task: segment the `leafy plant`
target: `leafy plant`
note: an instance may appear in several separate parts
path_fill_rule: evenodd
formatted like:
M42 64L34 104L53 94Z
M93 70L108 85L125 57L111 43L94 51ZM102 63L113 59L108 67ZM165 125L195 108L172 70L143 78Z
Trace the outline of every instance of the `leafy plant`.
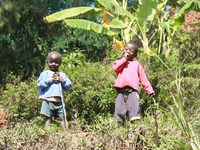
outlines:
M71 90L68 94L66 100L67 110L70 110L69 114L68 112L69 117L74 118L78 117L79 118L84 118L88 121L91 121L98 114L103 114L112 113L114 108L113 109L114 106L115 92L112 84L113 82L112 70L109 69L108 64L104 63L105 64L95 63L86 63L85 61L84 66L76 66L75 68L70 71L68 70L69 77L72 81L73 85Z
M7 115L7 119L10 121L11 120L31 119L38 115L39 107L40 104L38 100L38 96L39 92L36 86L36 80L33 78L28 80L24 82L21 82L21 78L10 73L7 77L9 82L6 84L6 88L3 92L2 101L0 102L4 109Z
M139 38L143 45L143 49L148 55L152 55L152 48L149 48L150 43L158 39L158 46L157 51L153 52L158 54L162 54L161 48L165 49L164 45L168 45L165 51L165 54L167 57L170 51L171 36L173 36L176 30L178 25L182 24L184 19L182 19L186 11L193 9L199 10L199 1L193 0L183 6L174 18L170 18L169 15L167 16L167 9L166 11L167 4L167 0L160 0L162 1L154 0L140 0L135 12L129 12L127 8L127 1L123 0L121 3L116 0L111 1L101 0L97 0L97 7L76 7L63 10L44 17L44 22L50 23L63 20L66 25L74 28L78 28L86 30L91 30L101 34L106 34L115 38L121 38L124 43L129 42L135 35ZM93 22L87 19L88 17L92 17L94 16L99 17L101 21L97 22ZM157 33L159 38L154 37ZM165 35L165 29L168 32ZM118 34L119 31L122 34ZM150 32L152 27L152 32ZM166 38L167 34L169 36ZM195 5L196 7L192 7Z

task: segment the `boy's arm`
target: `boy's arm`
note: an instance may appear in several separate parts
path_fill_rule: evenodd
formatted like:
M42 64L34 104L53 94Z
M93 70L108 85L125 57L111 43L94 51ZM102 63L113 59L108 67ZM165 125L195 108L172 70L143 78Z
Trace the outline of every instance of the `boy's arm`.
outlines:
M53 83L52 78L47 77L46 78L44 73L43 73L41 73L37 81L37 86L41 89L43 89L47 87L51 84Z
M68 90L71 88L72 84L70 80L65 73L64 75L63 73L62 78L62 83L61 81L63 89Z
M138 73L140 81L143 87L147 94L152 95L154 95L154 91L148 79L147 78L145 73L144 70L140 64L138 68Z
M127 59L125 58L121 58L123 59L118 60L113 63L113 68L116 73L118 73L122 71L127 62Z

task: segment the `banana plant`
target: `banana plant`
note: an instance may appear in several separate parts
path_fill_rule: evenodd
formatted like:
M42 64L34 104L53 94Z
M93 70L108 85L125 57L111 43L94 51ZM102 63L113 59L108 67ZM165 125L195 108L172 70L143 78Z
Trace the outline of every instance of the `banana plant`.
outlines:
M166 28L170 31L169 23L164 22L163 18L159 18L158 11L163 11L166 5L167 0L139 0L139 4L136 12L129 12L127 9L127 0L123 0L121 4L116 0L97 0L97 7L76 7L63 10L55 13L48 16L44 17L44 22L51 23L57 21L62 21L68 26L74 28L78 28L86 30L91 30L101 34L106 34L112 37L117 44L118 49L122 48L123 43L129 42L135 34L141 41L143 45L143 51L151 55L149 46L149 42L152 38L155 35L147 36L147 32L149 31L152 24L158 18L157 24L158 23L157 27L159 32L160 45L162 45L163 34L163 30ZM187 8L181 8L179 15L175 18L174 25L183 15L185 10L191 8L190 4ZM98 18L99 22L94 22L87 19L82 19L89 17L94 17ZM119 34L122 38L122 42L117 41ZM158 52L159 54L161 51L161 46L160 46ZM197 3L196 0L193 0L193 3Z
M168 57L169 54L172 49L172 47L170 46L173 41L172 42L172 37L174 36L176 32L185 21L185 14L191 10L200 11L200 1L196 0L178 0L177 2L181 7L179 11L172 17L168 17L168 19L164 19L168 13L168 12L161 16L160 17L158 20L158 29L160 33L160 38L159 45L157 53L159 53L159 55L162 51L161 50L161 46L165 45L164 52L163 52L166 57ZM163 12L164 7L160 7L160 9L159 11ZM166 33L163 32L166 31ZM163 40L164 39L166 40ZM161 42L162 41L164 42Z
M142 42L145 50L148 49L148 44L147 46L148 41L146 37L146 33L149 29L153 17L152 13L156 13L153 10L158 3L156 0L141 0L138 9L138 11L134 14L130 12L126 9L127 5L127 0L123 0L122 6L115 0L108 1L106 0L97 0L98 7L76 7L63 10L55 13L48 16L44 17L44 22L49 23L62 20L66 25L70 27L83 29L88 30L92 30L98 33L105 34L111 36L115 39L118 37L119 33L121 34L123 43L129 42L132 36L136 34L138 35ZM80 19L86 17L91 17L91 16L95 17L99 17L101 21L98 23L85 19ZM139 32L143 34L140 36Z

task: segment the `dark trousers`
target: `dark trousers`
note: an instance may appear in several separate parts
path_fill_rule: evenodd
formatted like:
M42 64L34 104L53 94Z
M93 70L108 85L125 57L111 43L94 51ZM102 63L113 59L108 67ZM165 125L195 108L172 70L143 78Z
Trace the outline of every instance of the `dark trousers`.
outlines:
M124 122L127 115L128 115L129 118L137 116L140 116L140 111L139 96L137 91L133 91L131 92L122 92L118 93L115 103L115 119L119 122Z

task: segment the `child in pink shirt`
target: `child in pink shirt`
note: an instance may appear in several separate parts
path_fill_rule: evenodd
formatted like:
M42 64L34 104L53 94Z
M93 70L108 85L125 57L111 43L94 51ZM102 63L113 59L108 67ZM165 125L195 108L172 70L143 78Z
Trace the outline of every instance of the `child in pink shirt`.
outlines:
M139 84L141 84L146 92L148 94L151 96L155 96L154 91L152 87L145 74L144 70L136 58L138 50L137 46L133 43L127 43L124 47L122 51L124 57L114 62L113 67L114 70L117 74L117 78L115 83L114 86L118 93L115 103L115 119L119 122L125 122L125 118L127 114L128 116L130 121L133 121L137 119L141 119L140 112L139 97L138 92L139 88Z

